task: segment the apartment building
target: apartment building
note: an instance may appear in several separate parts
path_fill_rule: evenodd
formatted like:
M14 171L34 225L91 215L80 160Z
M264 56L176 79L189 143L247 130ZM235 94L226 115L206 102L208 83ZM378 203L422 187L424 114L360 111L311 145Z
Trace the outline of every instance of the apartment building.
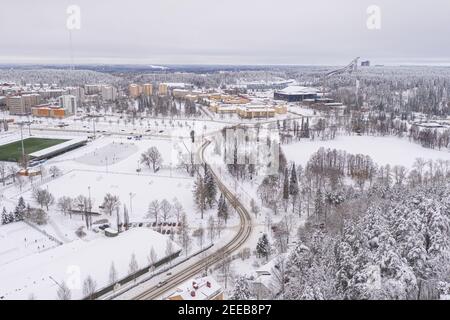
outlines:
M130 84L128 90L129 88L129 95L134 98L135 98L142 94L143 90L143 87L141 85L135 84Z
M144 95L149 96L151 96L153 93L153 85L149 83L147 83L143 85L143 91Z
M75 114L77 110L77 100L76 96L72 95L63 95L58 98L59 106L64 109L66 114Z

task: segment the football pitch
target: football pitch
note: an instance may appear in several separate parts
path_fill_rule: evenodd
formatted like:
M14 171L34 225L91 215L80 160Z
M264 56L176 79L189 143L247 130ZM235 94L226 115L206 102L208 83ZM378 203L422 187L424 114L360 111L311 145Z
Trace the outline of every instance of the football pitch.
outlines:
M44 149L48 148L53 146L64 142L69 140L61 139L34 138L28 138L24 140L24 145L25 153L28 154ZM0 161L17 161L20 159L22 152L21 141L18 141L11 143L0 146Z

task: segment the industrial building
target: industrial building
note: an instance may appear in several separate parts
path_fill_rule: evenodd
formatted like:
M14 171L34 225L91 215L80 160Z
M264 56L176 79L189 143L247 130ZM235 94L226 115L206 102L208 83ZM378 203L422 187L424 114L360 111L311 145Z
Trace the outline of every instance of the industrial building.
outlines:
M32 108L31 109L32 115L36 117L41 117L58 118L60 119L65 117L66 113L65 114L65 109L58 106L53 105L49 104L41 104L43 105L38 105Z
M300 86L290 86L280 90L274 92L274 99L278 100L282 100L290 102L295 102L302 101L308 99L317 99L319 91L315 88Z
M244 105L219 105L214 103L209 106L209 110L216 113L221 114L231 114L236 113L239 117L248 119L257 118L265 118L274 117L280 114L287 114L287 107L284 105L254 105L250 104Z

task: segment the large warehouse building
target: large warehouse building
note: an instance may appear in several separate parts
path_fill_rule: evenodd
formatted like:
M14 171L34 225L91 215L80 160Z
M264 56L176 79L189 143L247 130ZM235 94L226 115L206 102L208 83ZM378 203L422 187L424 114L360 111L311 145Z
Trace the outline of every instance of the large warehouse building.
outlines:
M290 86L280 90L274 92L274 99L279 100L284 100L290 102L294 102L301 101L309 99L314 99L314 100L318 98L318 90L314 88L301 86Z

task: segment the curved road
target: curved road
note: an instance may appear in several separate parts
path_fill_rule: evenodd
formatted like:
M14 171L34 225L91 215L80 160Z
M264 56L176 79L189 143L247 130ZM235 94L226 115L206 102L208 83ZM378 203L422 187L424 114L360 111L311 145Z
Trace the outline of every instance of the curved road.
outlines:
M252 221L251 216L247 210L231 191L221 182L217 174L209 167L220 190L224 195L232 206L235 207L240 219L240 225L239 230L233 239L214 253L195 263L188 266L176 274L166 279L165 284L159 287L155 286L150 288L144 292L134 297L134 299L141 300L150 300L155 299L173 289L182 283L202 272L205 268L221 261L225 256L230 255L240 248L246 241L249 237L252 231ZM204 143L199 151L201 162L206 163L204 156L205 148L212 142L208 141Z

